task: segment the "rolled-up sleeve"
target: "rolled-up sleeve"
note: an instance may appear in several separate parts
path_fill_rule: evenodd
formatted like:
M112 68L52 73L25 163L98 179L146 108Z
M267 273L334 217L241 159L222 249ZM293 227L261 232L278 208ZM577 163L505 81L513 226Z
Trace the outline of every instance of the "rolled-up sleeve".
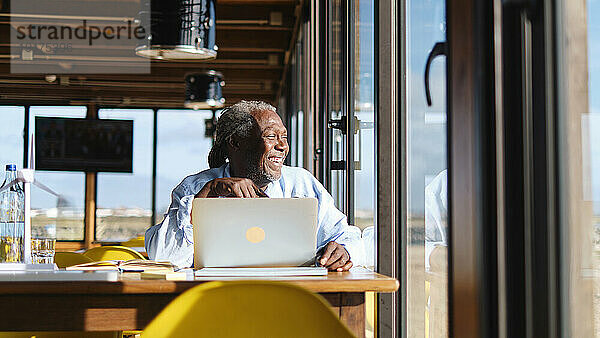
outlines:
M331 241L334 241L344 246L350 256L350 258L355 266L361 265L365 266L365 253L364 244L361 238L361 231L358 227L347 224L347 217L340 211L336 207L333 198L325 188L315 179L311 176L313 183L314 190L317 196L319 205L318 216L318 227L317 240L319 248L325 245Z
M193 266L193 229L190 218L192 203L194 195L188 195L180 197L173 193L172 203L162 222L149 228L146 232L145 237L145 247L150 259L160 261L168 261L181 268Z
M197 192L201 190L207 182L220 177L229 177L229 172L228 165L224 164L222 167L205 170L196 174L188 176L182 180L176 188L171 192L171 203L168 210L164 216L162 222L149 228L145 234L145 247L150 259L160 261L168 261L181 268L192 267L194 250L193 239L193 227L191 223L191 212L193 199Z

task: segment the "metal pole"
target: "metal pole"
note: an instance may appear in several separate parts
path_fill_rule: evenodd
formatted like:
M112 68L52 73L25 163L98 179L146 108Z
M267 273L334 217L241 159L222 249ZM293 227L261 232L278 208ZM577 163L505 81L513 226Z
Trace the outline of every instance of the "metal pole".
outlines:
M24 237L23 241L24 249L23 253L24 255L24 264L32 264L31 249L31 212L30 193L31 191L30 186L33 181L34 177L34 171L31 169L24 169L19 172L19 176L23 179L24 197Z
M345 66L344 79L344 98L343 105L346 118L346 197L345 206L348 222L354 224L354 142L354 132L355 128L354 117L354 87L355 35L355 18L354 1L347 1L345 4L344 27L343 66Z
M29 125L30 117L29 119L30 111L30 107L31 106L28 105L24 106L24 122L23 139L24 143L23 150L23 168L27 167L29 163L28 164L29 156L28 158L29 152ZM31 154L32 157L36 154ZM32 169L34 168L29 168Z
M150 226L156 224L156 188L157 166L157 133L158 115L157 117L158 109L154 107L153 112L153 137L152 160L152 194L151 198L152 204L152 211L151 222ZM215 113L213 110L213 119Z

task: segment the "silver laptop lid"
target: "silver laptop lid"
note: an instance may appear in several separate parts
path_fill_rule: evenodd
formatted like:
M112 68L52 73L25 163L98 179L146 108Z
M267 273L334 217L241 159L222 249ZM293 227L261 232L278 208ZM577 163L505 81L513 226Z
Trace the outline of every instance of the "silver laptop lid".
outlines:
M192 220L194 235L194 267L244 267L267 266L298 266L314 258L316 250L317 212L317 200L313 198L197 198L193 200L192 213Z

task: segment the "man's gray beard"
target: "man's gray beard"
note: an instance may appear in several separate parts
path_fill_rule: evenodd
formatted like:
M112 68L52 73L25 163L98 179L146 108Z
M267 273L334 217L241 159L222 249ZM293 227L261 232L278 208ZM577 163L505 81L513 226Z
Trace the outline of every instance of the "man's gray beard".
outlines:
M267 184L277 180L277 178L270 174L266 172L262 166L259 166L260 160L260 156L252 154L248 154L247 159L247 163L248 165L246 169L247 174L247 178L251 179L255 184L259 185Z

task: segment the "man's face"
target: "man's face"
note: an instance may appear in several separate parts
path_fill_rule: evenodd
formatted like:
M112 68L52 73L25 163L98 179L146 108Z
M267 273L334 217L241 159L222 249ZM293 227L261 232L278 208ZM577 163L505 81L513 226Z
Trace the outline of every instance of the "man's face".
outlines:
M260 134L254 146L250 146L248 157L248 172L249 178L259 185L265 184L277 180L281 177L281 170L284 161L289 151L289 147L287 139L287 131L280 118L275 112L266 110L267 111L257 111L252 113L256 120L260 129Z

